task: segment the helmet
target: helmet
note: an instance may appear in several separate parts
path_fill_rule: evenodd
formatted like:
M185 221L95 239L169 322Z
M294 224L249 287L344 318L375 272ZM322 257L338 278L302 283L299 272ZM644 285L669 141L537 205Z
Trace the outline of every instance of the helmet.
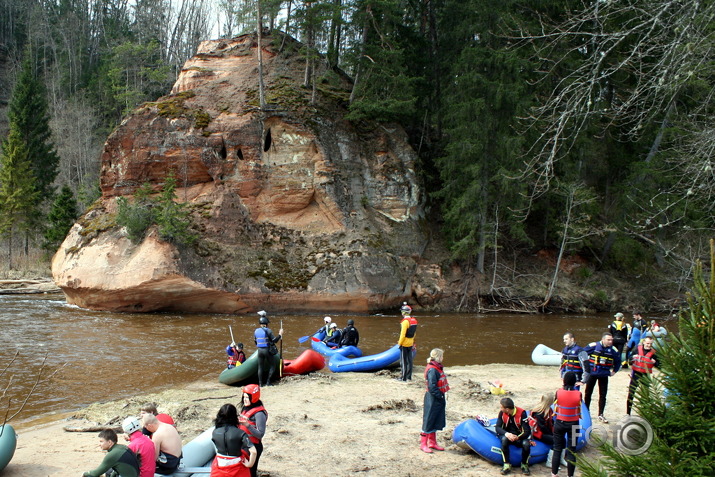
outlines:
M242 392L249 395L250 401L252 404L257 402L260 398L260 387L255 384L250 384L243 387Z
M244 346L243 343L238 343L237 346L238 349L243 349Z
M327 316L324 318L324 322L327 323L331 323L331 317Z
M335 323L331 323L330 328L337 328L337 324Z
M353 319L349 319L347 322L347 325L354 325L354 321Z
M265 316L261 316L259 320L259 324L265 324L265 325L269 324L269 319Z
M408 315L412 312L412 308L405 302L404 302L400 310L403 315Z
M135 417L131 416L124 419L122 423L122 428L124 432L128 435L130 435L137 431L140 431L142 426L140 425L139 420Z

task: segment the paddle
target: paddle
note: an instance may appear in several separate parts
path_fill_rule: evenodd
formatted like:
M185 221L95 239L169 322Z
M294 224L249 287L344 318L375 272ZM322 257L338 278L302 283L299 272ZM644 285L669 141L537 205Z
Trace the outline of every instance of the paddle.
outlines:
M280 345L280 370L279 374L282 379L283 376L283 356L282 358L283 350L283 340L281 336ZM281 319L281 331L283 328L283 324Z
M303 336L297 339L299 343L303 343L308 340L309 340L311 336L309 335L305 335L307 336Z
M230 336L231 334L232 343L235 343L235 341L232 331L232 327L231 325L227 325L229 326Z

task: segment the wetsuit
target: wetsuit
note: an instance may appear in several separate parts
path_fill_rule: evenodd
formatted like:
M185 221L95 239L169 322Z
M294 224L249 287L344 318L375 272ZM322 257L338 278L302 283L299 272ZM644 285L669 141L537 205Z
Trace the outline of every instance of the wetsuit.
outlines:
M182 455L177 456L163 452L160 452L158 458L156 462L156 474L168 475L173 474L178 468L181 462Z
M212 441L217 449L217 454L212 463L211 477L249 477L251 473L249 468L245 466L249 458L249 449L254 446L247 433L235 426L231 425L227 425L214 429L212 436Z
M114 444L109 450L100 464L96 469L84 473L82 477L98 477L112 469L118 473L123 477L139 477L139 464L136 455L126 446L119 444Z
M585 405L590 409L591 398L597 382L598 383L599 391L598 416L602 416L605 408L608 388L608 380L613 370L614 375L621 367L620 353L613 347L606 347L600 342L596 342L588 345L579 356L584 370L583 379L586 385L585 392ZM583 360L585 355L587 361Z
M500 411L498 415L495 430L501 442L501 449L504 464L510 464L510 445L520 446L522 450L522 465L527 464L530 454L531 443L529 438L531 434L526 411L516 406L513 415L508 415ZM506 433L511 433L518 436L517 440L512 442L506 437Z
M627 399L627 414L631 415L633 400L641 378L647 374L651 374L653 367L659 367L660 364L656 354L655 349L646 350L643 345L639 345L636 351L633 355L632 368Z
M342 333L342 337L340 345L343 346L358 346L359 340L359 333L357 329L352 325L348 325L347 327L343 329Z
M265 434L268 415L260 400L250 406L242 409L240 415L241 420L247 420L247 424L241 424L239 427L247 433L257 452L256 458L254 464L250 469L252 477L257 477L258 464L263 451L262 439Z
M270 329L265 326L261 326L254 331L254 336L258 354L258 376L259 386L262 387L266 385L270 385L271 380L275 370L273 362L273 358L269 351L269 347L271 343L277 343L281 338L281 336L275 337Z
M153 442L145 435L141 431L136 431L130 435L130 441L127 447L138 456L140 468L139 477L154 477L156 465L155 462L155 447Z
M627 342L630 336L631 326L620 320L616 320L608 327L608 331L613 335L613 346L618 352L619 362L621 362L623 353Z
M414 317L410 316L404 316L400 324L401 328L400 336L398 342L400 353L400 357L401 375L398 379L402 381L407 381L412 379L413 361L413 353L414 339L418 323Z

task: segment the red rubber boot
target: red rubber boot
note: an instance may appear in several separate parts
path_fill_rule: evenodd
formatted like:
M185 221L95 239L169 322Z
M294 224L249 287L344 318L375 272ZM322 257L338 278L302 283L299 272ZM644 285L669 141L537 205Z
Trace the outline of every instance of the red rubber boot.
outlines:
M433 453L428 444L428 434L422 433L420 434L421 438L420 448L423 452L428 453Z
M436 439L436 432L435 432L428 434L428 446L432 449L434 449L438 451L444 451L445 449L437 444Z

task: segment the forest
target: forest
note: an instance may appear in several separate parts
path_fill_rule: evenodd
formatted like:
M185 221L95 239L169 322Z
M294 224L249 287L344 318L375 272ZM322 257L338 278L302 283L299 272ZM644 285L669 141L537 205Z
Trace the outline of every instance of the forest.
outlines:
M561 261L574 256L585 258L584 279L597 270L639 281L649 280L678 292L689 287L697 260L708 257L708 240L715 235L715 8L712 0L503 0L314 0L0 0L0 252L8 269L26 266L30 260L46 263L77 217L98 198L99 155L106 137L128 112L169 92L182 66L203 40L279 29L300 40L307 89L323 79L315 74L317 61L352 78L348 119L368 124L399 123L404 127L419 158L418 171L431 223L452 254L450 258L468 272L484 277L490 292L498 294L507 277L519 274L518 257L547 249L556 262L544 303L556 292Z

